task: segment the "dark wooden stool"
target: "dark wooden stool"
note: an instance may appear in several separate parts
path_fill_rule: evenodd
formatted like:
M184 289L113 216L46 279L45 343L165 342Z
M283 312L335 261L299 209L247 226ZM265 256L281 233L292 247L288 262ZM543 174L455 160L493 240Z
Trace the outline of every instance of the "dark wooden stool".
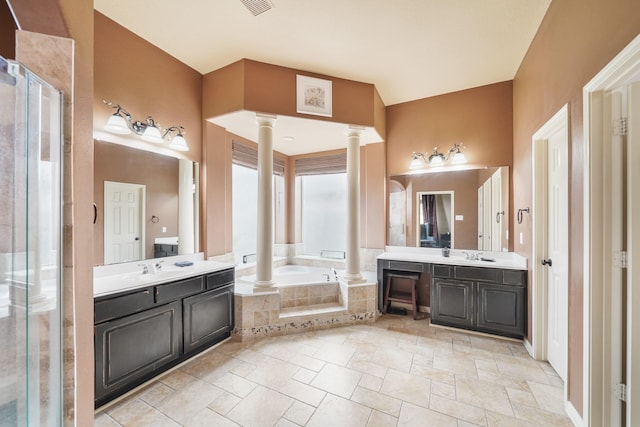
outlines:
M419 280L419 273L388 272L386 276L386 284L383 309L383 313L387 312L390 302L394 301L409 304L411 304L413 309L413 319L416 320L418 311L417 308L417 287ZM404 291L396 289L393 289L393 279L405 279L410 281L410 291Z

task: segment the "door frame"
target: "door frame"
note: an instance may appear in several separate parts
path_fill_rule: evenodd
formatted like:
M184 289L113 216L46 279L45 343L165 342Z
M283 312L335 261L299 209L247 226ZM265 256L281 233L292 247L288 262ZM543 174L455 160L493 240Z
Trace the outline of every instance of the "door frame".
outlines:
M585 147L583 161L584 191L584 268L583 327L584 335L583 350L584 354L583 375L583 425L605 425L609 422L614 404L611 398L611 373L614 366L610 352L606 351L610 338L608 333L614 324L609 314L613 307L610 302L612 287L608 286L614 266L613 256L607 235L613 227L611 217L604 208L611 185L610 171L616 167L603 132L612 124L605 119L605 92L616 88L640 71L640 34L628 45L583 88L583 119ZM637 316L632 319L633 324L629 326L629 330L640 330L640 321ZM632 390L640 385L637 378L635 382L627 383L628 390Z
M567 145L569 138L569 111L568 104L566 104L532 136L533 168L533 193L532 214L535 219L532 224L532 241L533 253L532 266L532 333L531 354L537 360L547 360L548 342L548 306L547 301L549 293L548 288L548 270L539 262L546 257L548 224L547 207L547 189L548 138L560 131L566 133ZM568 394L568 372L564 387L564 402L566 406ZM565 362L568 367L568 361Z

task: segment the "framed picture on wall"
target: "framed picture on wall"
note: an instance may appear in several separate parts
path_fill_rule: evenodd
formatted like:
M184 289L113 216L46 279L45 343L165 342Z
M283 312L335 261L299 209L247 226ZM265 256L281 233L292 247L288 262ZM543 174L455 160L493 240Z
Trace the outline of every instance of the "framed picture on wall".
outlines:
M316 115L330 117L332 116L332 81L305 76L297 75L297 112L299 113Z

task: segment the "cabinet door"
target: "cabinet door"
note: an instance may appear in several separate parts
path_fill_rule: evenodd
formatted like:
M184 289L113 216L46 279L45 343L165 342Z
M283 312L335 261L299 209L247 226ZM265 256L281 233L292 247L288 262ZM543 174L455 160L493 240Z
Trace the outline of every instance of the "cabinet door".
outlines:
M513 337L522 338L524 335L525 321L524 315L525 300L525 288L521 286L513 286L485 283L478 283L477 300L478 311L477 312L477 325L479 330Z
M123 393L155 375L164 366L180 358L182 337L181 322L181 308L180 301L175 302L101 324L95 326L95 398L98 406L112 397Z
M234 325L234 285L232 284L183 299L184 325L184 352L189 353L230 335Z
M464 281L435 278L431 292L431 319L432 323L437 324L468 327L472 325L473 319L473 299L472 295L473 283Z

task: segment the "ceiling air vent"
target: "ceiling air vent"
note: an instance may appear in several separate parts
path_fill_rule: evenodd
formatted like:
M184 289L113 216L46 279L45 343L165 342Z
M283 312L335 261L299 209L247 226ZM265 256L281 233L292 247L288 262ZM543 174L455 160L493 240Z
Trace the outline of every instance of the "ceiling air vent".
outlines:
M268 0L240 0L254 16L256 16L273 8L273 4Z

